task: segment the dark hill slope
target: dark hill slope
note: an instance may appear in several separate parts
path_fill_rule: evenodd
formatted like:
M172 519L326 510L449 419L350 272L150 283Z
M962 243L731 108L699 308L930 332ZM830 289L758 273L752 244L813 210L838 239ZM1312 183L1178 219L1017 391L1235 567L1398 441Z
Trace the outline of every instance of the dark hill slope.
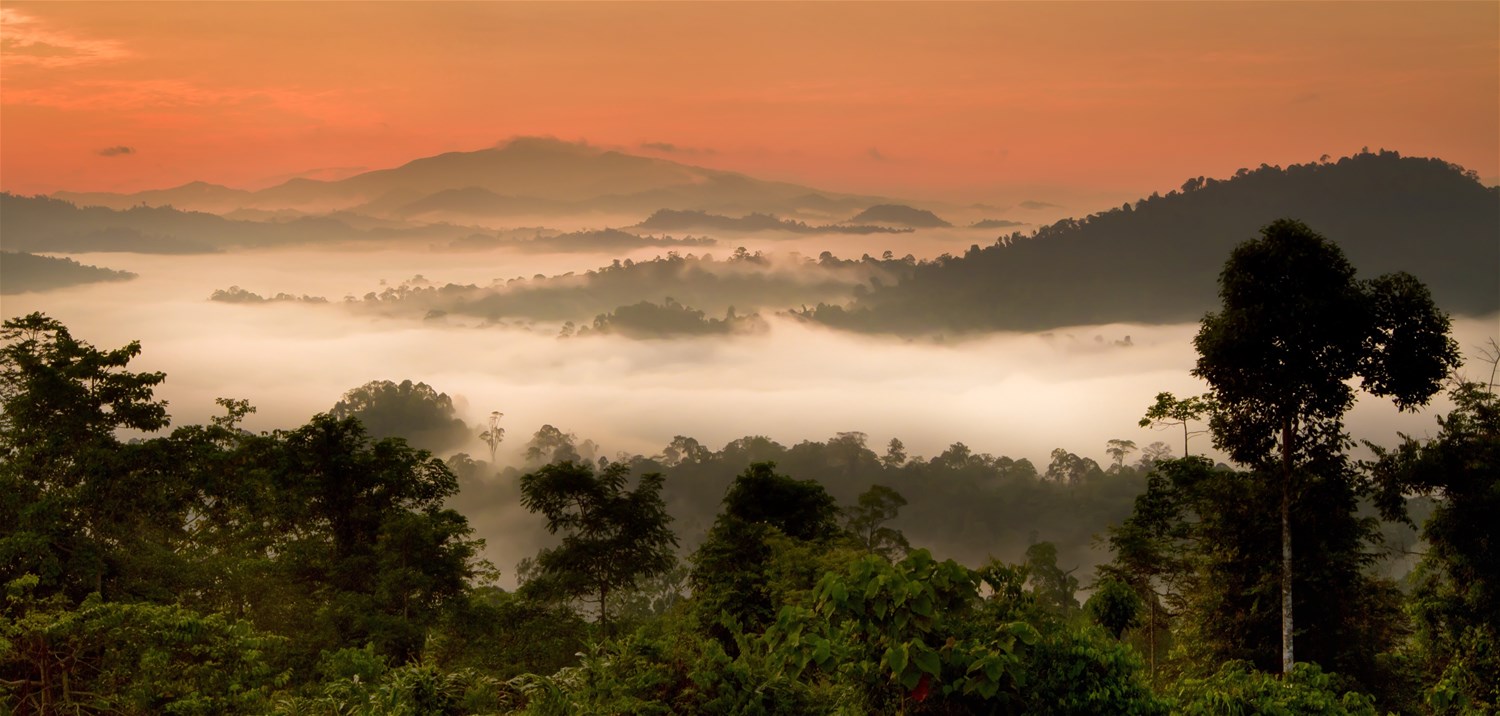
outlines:
M135 277L133 273L88 265L84 265L70 259L41 256L20 252L0 251L0 295L49 290L96 282L129 280Z
M1269 167L1243 172L1226 181L1191 179L1180 190L1081 219L1062 220L1027 237L1015 233L988 247L922 264L903 282L878 289L848 307L821 306L802 315L829 325L872 332L923 333L1009 329L1024 330L1109 322L1161 323L1196 320L1217 305L1217 277L1233 245L1257 235L1259 228L1280 217L1298 218L1340 245L1364 278L1402 269L1426 283L1440 306L1453 313L1480 314L1500 310L1500 190L1482 186L1472 174L1438 159L1403 158L1393 152L1364 153L1333 163Z

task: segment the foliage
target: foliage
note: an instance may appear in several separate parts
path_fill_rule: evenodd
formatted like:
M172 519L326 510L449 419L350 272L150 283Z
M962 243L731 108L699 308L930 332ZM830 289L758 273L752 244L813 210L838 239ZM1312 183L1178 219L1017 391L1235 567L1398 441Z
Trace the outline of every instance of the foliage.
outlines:
M103 601L96 593L74 608L63 595L40 598L34 594L40 580L32 574L10 581L0 625L0 707L14 713L227 714L263 713L273 689L287 679L273 661L286 640L256 632L249 624L218 614L201 614L176 606Z
M856 505L845 510L845 526L867 552L891 559L905 554L911 547L905 535L899 530L885 525L898 516L899 510L907 504L907 500L892 488L882 485L874 485L860 496Z
M470 590L463 601L446 610L438 627L433 631L424 651L424 657L445 670L471 669L505 679L525 673L551 673L572 663L588 639L588 624L574 611L564 606L503 591L495 587L481 586Z
M1449 319L1433 303L1424 285L1406 273L1389 274L1368 282L1355 281L1355 271L1338 247L1296 220L1282 219L1262 228L1262 238L1242 243L1233 251L1220 277L1222 310L1205 316L1194 342L1200 355L1193 373L1211 385L1213 443L1238 462L1256 468L1261 480L1280 484L1282 670L1288 672L1294 663L1294 562L1292 518L1293 503L1305 501L1310 481L1348 482L1342 416L1353 405L1354 391L1347 383L1357 375L1365 392L1389 398L1403 411L1425 404L1458 361L1456 344L1448 337Z
M1196 673L1226 661L1243 660L1269 671L1279 666L1279 566L1273 557L1279 537L1276 523L1265 518L1279 500L1278 489L1253 475L1212 467L1204 457L1163 462L1136 504L1136 512L1110 535L1115 561L1101 573L1130 584L1152 612L1147 626L1153 629L1157 611L1171 616L1186 670ZM1366 689L1381 689L1392 677L1375 655L1394 647L1402 633L1402 621L1393 585L1367 574L1374 555L1367 549L1374 532L1372 521L1355 517L1355 498L1347 480L1311 479L1304 485L1302 497L1292 514L1292 524L1306 547L1295 556L1295 610L1304 616L1297 633L1301 657L1335 669ZM1167 636L1152 632L1147 639Z
M124 588L131 551L152 552L142 538L149 522L170 523L185 507L183 491L157 485L151 446L123 444L114 434L119 428L151 432L167 426L166 402L155 400L152 390L166 378L162 373L135 373L125 369L142 349L137 341L115 350L101 350L73 337L60 322L37 313L6 321L0 335L5 344L0 351L0 580L8 581L29 573L39 576L38 594L64 593L78 601L91 592L113 593Z
M1407 437L1395 451L1379 450L1371 468L1383 505L1392 517L1405 517L1402 493L1417 491L1441 497L1421 532L1429 547L1416 573L1409 607L1417 626L1416 644L1426 663L1429 705L1437 712L1480 712L1500 706L1500 640L1500 547L1495 540L1494 516L1500 508L1500 401L1491 387L1463 381L1449 392L1456 408L1440 420L1438 436L1424 443Z
M775 617L779 591L809 588L820 575L807 572L813 560L788 557L806 549L804 543L824 544L840 534L836 503L821 485L811 480L799 480L774 472L775 463L753 463L732 483L723 500L724 508L693 558L694 566L690 579L699 617L731 651L735 646L728 626L754 634L764 629Z
M1079 580L1070 573L1074 570L1062 570L1057 563L1057 550L1054 544L1043 541L1035 544L1028 548L1026 555L1028 582L1039 606L1060 617L1069 618L1078 612L1079 604L1075 596L1079 585Z
M660 497L663 479L659 472L641 476L635 490L627 490L630 468L622 463L610 463L597 473L587 464L564 462L548 465L521 478L522 506L546 516L549 533L565 532L561 546L543 550L537 557L538 575L534 589L568 598L590 595L597 606L600 624L609 625L608 599L610 594L630 589L643 578L662 574L674 567L677 539L668 526L671 520Z
M1314 664L1300 663L1289 673L1280 678L1251 668L1245 663L1232 661L1224 664L1211 676L1202 679L1190 678L1182 680L1176 688L1174 712L1188 716L1222 716L1226 714L1280 716L1324 715L1329 716L1375 716L1378 712L1369 696L1339 688L1335 679Z
M1138 663L1119 646L1067 629L1028 607L1012 571L1001 568L975 571L950 561L938 562L920 548L895 565L870 555L824 577L815 588L811 607L786 607L765 637L772 652L795 675L854 687L863 695L866 711L922 713L1097 713L1102 707L1121 713L1161 713L1161 708L1138 677ZM982 585L994 596L982 597Z
M1118 579L1106 578L1097 584L1093 593L1083 607L1095 621L1118 640L1126 630L1142 625L1141 614L1144 608L1143 599L1126 583Z
M1191 424L1204 419L1214 411L1215 404L1211 396L1195 396L1179 399L1169 392L1157 393L1155 401L1138 423L1140 427L1151 427L1162 428L1181 426L1183 430L1183 456L1190 456L1188 440L1192 435L1204 433L1208 430L1190 430Z
M328 413L335 418L356 417L363 423L368 434L376 439L400 437L415 447L437 453L442 453L463 447L472 437L467 423L458 418L451 398L428 385L405 380L398 384L388 380L370 381L345 393Z

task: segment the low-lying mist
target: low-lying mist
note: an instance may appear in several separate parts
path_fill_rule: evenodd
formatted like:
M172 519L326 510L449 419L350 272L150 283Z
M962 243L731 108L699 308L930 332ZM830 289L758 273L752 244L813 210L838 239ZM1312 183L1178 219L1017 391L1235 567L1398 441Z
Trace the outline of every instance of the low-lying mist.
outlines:
M4 297L4 318L40 310L64 322L75 336L104 348L140 339L144 349L132 369L164 371L168 378L158 391L178 425L203 422L219 412L214 397L246 398L259 409L245 424L254 431L299 426L315 413L329 410L345 391L376 379L421 381L453 397L459 416L475 427L469 454L489 457L477 436L491 410L502 412L507 436L496 457L500 465L519 465L522 447L539 427L547 423L598 444L601 456L656 455L678 434L715 449L742 436L763 435L786 446L847 431L863 431L877 453L895 436L912 456L933 457L959 441L976 451L1029 460L1043 470L1057 446L1107 465L1106 440L1163 441L1181 454L1182 433L1139 428L1137 421L1158 392L1197 394L1204 386L1191 376L1195 324L1086 326L1035 334L996 334L945 343L870 337L837 332L785 318L768 317L768 329L755 334L641 341L607 334L559 339L553 326L476 327L371 315L340 305L337 298L420 273L432 279L486 284L498 277L583 270L605 263L592 256L435 254L430 252L280 251L207 256L87 255L78 259L136 272L137 280ZM504 571L535 550L516 535L536 535L539 524L498 492L462 502ZM1433 416L1446 402L1419 414L1400 414L1384 401L1365 397L1348 418L1353 437L1391 445L1400 431L1418 435L1436 432ZM210 302L209 293L232 284L252 290L328 295L332 304L274 303L247 305ZM1483 341L1500 334L1496 318L1455 320L1455 334L1472 364ZM1193 452L1209 452L1207 438L1194 437Z

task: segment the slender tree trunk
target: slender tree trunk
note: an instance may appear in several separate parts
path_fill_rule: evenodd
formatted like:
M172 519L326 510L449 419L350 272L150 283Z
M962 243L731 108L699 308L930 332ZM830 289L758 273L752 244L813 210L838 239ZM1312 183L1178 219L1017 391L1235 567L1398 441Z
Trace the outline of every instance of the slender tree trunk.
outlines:
M1294 663L1293 636L1293 581L1292 544L1290 514L1292 473L1292 446L1293 432L1290 421L1285 421L1282 430L1282 461L1283 465L1281 511L1281 550L1282 564L1281 587L1282 627L1282 675L1290 674Z
M599 603L600 607L600 624L606 638L610 633L607 612L607 598L609 590L607 586L601 586Z
M1156 642L1157 620L1156 616L1157 608L1157 599L1153 588L1152 593L1150 620L1148 628L1149 640L1151 679L1151 684L1154 688L1156 684L1157 666L1157 651Z

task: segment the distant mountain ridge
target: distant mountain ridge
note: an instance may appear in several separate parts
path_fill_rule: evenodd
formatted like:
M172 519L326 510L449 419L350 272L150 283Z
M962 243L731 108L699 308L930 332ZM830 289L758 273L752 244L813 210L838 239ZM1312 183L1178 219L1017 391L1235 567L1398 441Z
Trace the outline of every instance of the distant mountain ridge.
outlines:
M1341 246L1362 278L1403 270L1427 284L1440 308L1457 314L1484 315L1500 310L1500 190L1482 185L1473 173L1437 159L1413 158L1382 150L1324 163L1248 169L1227 180L1193 178L1179 190L1078 219L1065 219L1026 236L1016 232L988 247L973 246L965 255L925 262L897 284L878 287L848 305L821 305L797 315L833 326L862 331L910 334L1037 329L1118 322L1164 323L1195 320L1217 305L1217 278L1232 248L1278 218L1297 218Z
M492 148L419 158L393 168L370 171L336 181L297 178L253 193L197 182L174 188L127 194L57 192L54 197L80 204L123 209L142 204L222 213L238 209L278 210L291 209L317 213L351 210L381 218L427 217L437 219L632 212L644 216L659 208L721 211L830 214L852 211L880 202L881 198L833 193L789 183L761 180L739 173L705 168L548 138L522 137Z

